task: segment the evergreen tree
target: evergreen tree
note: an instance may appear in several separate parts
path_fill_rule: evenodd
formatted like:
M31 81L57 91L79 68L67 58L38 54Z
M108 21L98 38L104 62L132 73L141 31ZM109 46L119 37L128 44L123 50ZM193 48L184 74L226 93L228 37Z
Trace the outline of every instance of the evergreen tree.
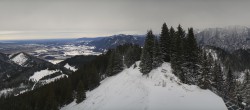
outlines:
M226 81L227 89L227 93L225 94L231 98L236 99L236 81L234 76L230 68L228 70Z
M141 57L140 70L143 74L147 74L152 70L153 56L154 40L155 36L153 34L152 30L149 30L146 36L145 42L143 48Z
M175 50L174 51L175 47L174 49L175 45L175 31L173 27L171 26L169 34L170 40L171 41L170 44L170 60L171 62L171 57L172 57Z
M47 93L46 98L44 109L47 110L58 110L57 103L55 99L55 96L54 89L53 85L49 85Z
M120 72L124 69L123 60L123 56L118 52L120 51L115 51L114 62L113 73L116 74Z
M165 22L162 27L161 33L160 36L160 46L163 56L163 60L167 62L171 61L170 60L170 51L171 47L170 49L171 43L171 41L168 28Z
M110 54L108 64L107 69L105 73L109 76L111 76L113 74L114 60L115 53L112 51Z
M214 71L213 69L214 78L213 82L214 82L213 86L220 92L223 93L224 91L223 92L224 85L224 81L222 72L220 64L216 63L215 62Z
M126 67L128 67L128 68L135 63L135 61L133 57L134 53L134 51L133 47L130 47L127 51L125 55L125 59L124 64L125 62Z
M211 87L211 81L212 83L211 78L211 68L209 60L205 52L204 51L202 62L202 67L201 71L202 70L199 80L198 86L202 88L203 89L210 89Z
M184 83L186 83L186 79L185 74L186 73L183 67L184 63L185 65L184 52L184 48L185 36L185 32L180 25L179 25L177 29L177 31L175 35L175 41L174 41L175 43L173 54L171 61L171 66L173 70L173 73L178 76L180 80Z
M140 70L144 75L149 73L152 69L152 65L153 61L152 57L151 57L149 52L143 52L143 54L141 58L141 62L139 66L140 66Z
M160 50L157 38L155 38L154 46L153 55L153 61L152 68L154 69L160 66L161 66L162 62L163 64L163 60L162 56L163 58L162 54L161 50Z
M86 97L84 86L81 80L80 80L77 87L77 91L75 92L77 92L76 99L76 103L79 103L83 101Z
M62 78L59 83L58 85L61 85L56 87L58 88L58 91L60 91L60 95L59 92L56 92L60 98L58 99L58 103L59 101L61 106L62 106L71 102L73 99L72 92L73 94L71 81L70 78L64 77L66 78Z
M88 75L89 73L89 77L88 80L89 78L88 84L88 88L91 90L98 86L100 83L100 75L98 74L96 66L93 64L89 64L88 69L89 67Z
M198 56L199 58L198 44L197 46L196 40L194 36L193 28L189 28L191 29L188 29L188 32L185 45L186 48L185 49L186 52L184 53L185 57L184 63L184 67L186 71L185 71L186 73L187 83L192 84L196 84L196 83L198 79L197 77L199 73Z
M242 90L244 98L243 96L244 99L244 103L245 101L247 105L250 109L250 73L248 70L245 74L245 77L243 82L243 86Z
M125 63L127 67L129 67L135 63L135 62L140 60L141 52L141 47L138 45L134 45L130 46L125 54L125 59L124 63Z
M123 69L123 65L124 67L123 62L123 58L122 56L116 48L115 50L113 50L110 56L109 61L109 62L106 73L107 74L110 76L114 75L122 71Z

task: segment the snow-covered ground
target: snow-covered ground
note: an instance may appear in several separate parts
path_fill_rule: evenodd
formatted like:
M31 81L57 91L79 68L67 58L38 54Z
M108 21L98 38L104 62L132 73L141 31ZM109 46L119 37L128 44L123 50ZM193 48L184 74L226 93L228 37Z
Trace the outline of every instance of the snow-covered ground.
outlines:
M107 78L101 82L101 85L95 89L87 92L87 99L77 105L75 102L73 102L60 109L63 110L227 110L226 106L221 98L212 92L208 90L203 90L198 87L194 85L188 85L179 83L179 79L172 74L170 64L168 63L164 63L163 66L151 71L148 77L144 76L139 72L139 68L137 67L134 69L132 65L131 68L126 69L120 73L114 76ZM139 63L137 61L137 66Z
M102 53L96 52L91 51L96 48L92 46L79 45L81 46L71 45L65 45L61 48L63 48L64 51L65 49L64 54L65 56L69 56L82 55L99 55Z
M47 60L50 62L54 64L57 64L65 60Z
M29 79L30 80L36 82L43 78L43 77L53 74L57 72L59 72L59 70L52 70L44 69L46 70L42 70L34 73Z
M37 50L29 52L29 54L39 57L48 61L54 64L56 64L68 58L78 55L99 55L102 53L98 52L94 52L95 47L91 46L82 45L66 44L64 45L45 45L41 48L38 48Z
M73 67L75 66L70 66L67 62L67 65L66 63L64 67L75 72L76 70L77 72L77 68Z
M25 66L25 62L29 59L26 57L27 56L22 53L21 53L17 55L13 58L11 60L17 64L21 66Z
M43 83L41 84L47 84L55 81L64 77L68 77L68 75L64 74L57 76L53 78L43 80L39 80Z
M0 91L0 96L7 94L8 94L8 93L13 91L13 88L9 88L1 90Z

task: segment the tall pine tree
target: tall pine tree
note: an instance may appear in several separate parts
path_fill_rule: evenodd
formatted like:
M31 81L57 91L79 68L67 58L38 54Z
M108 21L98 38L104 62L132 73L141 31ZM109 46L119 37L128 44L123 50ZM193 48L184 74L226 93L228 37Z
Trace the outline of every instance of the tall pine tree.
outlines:
M171 66L173 70L173 73L178 76L180 80L184 83L186 83L185 71L183 67L185 61L184 56L184 48L185 36L185 32L180 25L179 25L177 29L177 31L175 35L175 40L174 42L175 44L173 48L174 48L173 51L174 49L172 56L173 54L171 61Z
M106 71L106 75L107 74L110 76L114 75L122 71L123 69L123 65L124 67L123 62L123 58L119 51L116 49L114 50L113 50L109 58L109 61L108 66Z
M125 56L124 61L125 59L124 63L125 63L127 67L129 67L135 63L135 62L140 60L141 52L141 47L138 45L134 45L130 46L125 54Z
M236 80L233 74L233 73L229 67L226 80L227 91L226 95L233 99L236 99Z
M154 69L160 66L161 66L162 62L163 64L163 60L162 56L163 58L162 53L161 51L158 43L158 39L156 37L155 39L154 45L153 56L153 62L152 66L154 66L152 68Z
M224 86L224 82L223 75L220 64L216 62L213 70L214 77L213 82L214 82L213 85L218 91L224 94L223 92L225 92L223 90Z
M169 34L170 40L170 62L171 60L171 59L175 50L174 51L175 43L175 31L173 27L171 26Z
M147 74L152 70L153 56L154 40L155 36L153 34L152 30L149 30L146 36L146 37L143 48L141 57L140 70L143 74Z
M171 55L170 51L171 47L170 49L171 43L171 38L170 40L169 30L165 22L162 27L161 33L160 36L160 45L163 56L163 60L167 62L171 61L170 60L170 53Z
M187 83L192 84L196 84L196 83L198 79L197 77L199 73L198 57L199 57L198 45L197 45L193 30L193 28L189 28L188 31L188 32L185 45L185 51L184 56L185 54L184 66L186 70L185 72L186 72Z
M79 103L83 101L86 97L84 86L81 80L80 80L77 87L76 94L77 92L76 99L76 103Z
M246 102L248 108L250 108L250 73L248 70L245 74L245 76L243 84L243 90L244 102Z
M212 67L211 69L211 64L209 60L210 60L204 51L203 55L202 64L201 74L198 81L199 81L198 84L198 86L202 88L203 89L211 89L212 84L210 83L212 82L211 75L211 71Z

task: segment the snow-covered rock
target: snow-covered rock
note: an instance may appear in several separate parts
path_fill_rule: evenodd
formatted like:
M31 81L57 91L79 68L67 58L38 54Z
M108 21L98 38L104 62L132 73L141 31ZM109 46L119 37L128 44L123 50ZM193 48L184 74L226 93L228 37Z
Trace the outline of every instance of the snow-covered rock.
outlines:
M93 90L87 92L87 99L77 105L75 102L73 102L60 109L63 110L227 110L226 106L221 98L209 90L203 90L198 87L194 85L188 85L180 83L178 78L171 73L171 67L169 63L165 63L160 67L151 71L148 77L147 76L143 76L138 67L134 68L133 67L126 69L120 73L114 76L106 78L102 81L100 86ZM137 61L137 66L139 63Z

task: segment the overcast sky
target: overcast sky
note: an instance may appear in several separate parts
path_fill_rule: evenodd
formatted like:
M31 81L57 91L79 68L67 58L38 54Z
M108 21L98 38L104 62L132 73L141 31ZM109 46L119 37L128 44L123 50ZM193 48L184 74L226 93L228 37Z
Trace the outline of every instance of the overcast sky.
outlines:
M237 25L250 26L250 0L0 0L0 40L9 39L36 39L59 38L71 38L86 37L103 36L117 34L145 34L148 29L152 29L154 33L159 34L162 23L165 22L170 26L176 27L180 23L184 28L191 27L202 29L210 27L222 27L230 25Z

